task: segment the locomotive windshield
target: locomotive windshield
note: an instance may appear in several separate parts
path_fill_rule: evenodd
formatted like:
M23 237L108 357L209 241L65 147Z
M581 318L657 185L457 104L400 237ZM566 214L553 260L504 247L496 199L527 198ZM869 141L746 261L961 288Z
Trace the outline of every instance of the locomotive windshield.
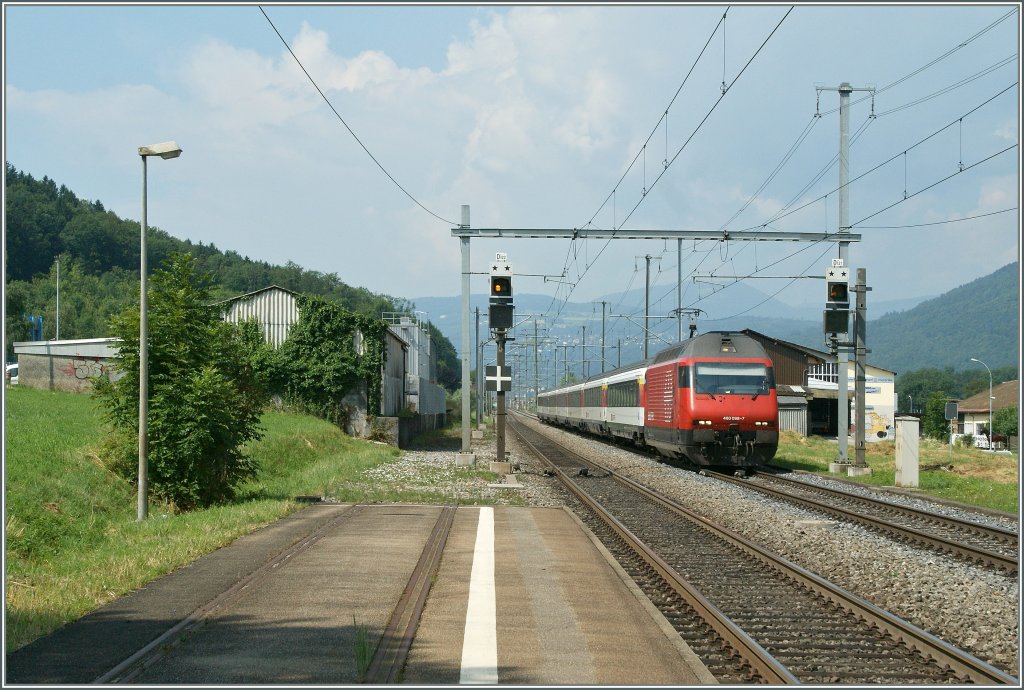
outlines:
M737 394L758 395L767 394L770 388L774 388L774 377L772 369L757 363L728 363L724 362L704 363L697 362L695 366L696 371L695 382L695 392L713 394Z

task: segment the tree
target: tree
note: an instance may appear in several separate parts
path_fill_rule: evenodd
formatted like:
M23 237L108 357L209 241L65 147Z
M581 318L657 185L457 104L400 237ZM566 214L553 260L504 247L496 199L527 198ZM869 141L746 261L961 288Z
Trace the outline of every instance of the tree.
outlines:
M1018 409L1015 405L997 410L993 414L992 422L994 434L1004 436L1017 436L1019 432Z
M210 306L209 275L196 275L194 258L183 254L169 257L166 269L154 272L149 293L149 479L152 492L182 510L204 507L233 498L238 484L257 473L257 465L242 450L244 444L261 436L259 420L268 392L260 370L254 363L264 345L258 328L251 324L240 327L223 322L216 307ZM139 306L132 305L113 318L112 331L122 339L120 369L124 376L115 382L100 380L96 394L106 407L113 429L104 446L114 468L128 478L135 478L137 467L139 364Z
M939 440L949 440L949 421L945 419L945 407L947 400L946 393L936 390L929 395L925 404L922 420L922 431L925 436Z
M345 426L349 414L342 399L362 385L366 385L368 414L379 413L387 326L384 321L351 312L335 303L316 296L300 295L299 300L299 315L280 351L281 368L277 381L287 386L282 392L290 401L339 426Z
M956 391L955 373L951 367L944 370L932 368L924 368L899 375L897 382L901 407L906 410L910 410L910 400L913 399L915 409L923 409L924 404L930 394L935 391Z
M429 330L433 345L437 354L437 383L449 391L458 390L461 386L461 363L454 347L447 337L443 335L438 328L429 322Z

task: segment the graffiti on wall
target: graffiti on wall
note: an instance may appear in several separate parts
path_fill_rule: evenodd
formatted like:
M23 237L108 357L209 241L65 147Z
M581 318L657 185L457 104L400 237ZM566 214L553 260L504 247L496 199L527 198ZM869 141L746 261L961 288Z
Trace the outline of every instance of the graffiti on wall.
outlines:
M99 357L87 358L81 357L68 360L68 364L64 367L63 372L67 377L76 379L82 381L107 376L107 366L103 363Z

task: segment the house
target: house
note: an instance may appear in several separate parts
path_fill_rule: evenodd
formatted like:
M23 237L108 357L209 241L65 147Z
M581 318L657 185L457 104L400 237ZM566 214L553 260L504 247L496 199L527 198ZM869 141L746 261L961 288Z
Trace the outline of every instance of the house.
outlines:
M990 415L1004 408L1017 407L1019 398L1019 388L1018 379L997 384L991 388L991 408L989 404L989 390L987 386L980 392L963 400L958 403L958 427L962 434L974 436L976 447L988 448L988 432L990 424ZM996 448L1003 442L997 440Z
M773 362L780 412L780 430L792 430L804 434L838 435L839 374L837 357L828 353L774 338L746 328L741 332L756 340L762 345ZM893 437L896 405L895 381L896 373L865 363L865 440L877 440ZM855 365L851 360L847 367L849 423L851 430L855 424Z

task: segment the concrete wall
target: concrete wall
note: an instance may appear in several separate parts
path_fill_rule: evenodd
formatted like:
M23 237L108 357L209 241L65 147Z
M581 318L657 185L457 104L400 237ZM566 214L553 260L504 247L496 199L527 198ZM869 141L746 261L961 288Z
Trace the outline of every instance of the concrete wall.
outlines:
M378 417L373 422L373 435L377 440L381 440L401 448L407 448L411 440L423 433L445 426L447 419L446 414L421 415L394 417Z
M123 375L113 367L118 360L117 339L103 339L15 342L14 348L19 364L19 385L42 389L81 393L92 392L94 381L101 376L115 381Z

